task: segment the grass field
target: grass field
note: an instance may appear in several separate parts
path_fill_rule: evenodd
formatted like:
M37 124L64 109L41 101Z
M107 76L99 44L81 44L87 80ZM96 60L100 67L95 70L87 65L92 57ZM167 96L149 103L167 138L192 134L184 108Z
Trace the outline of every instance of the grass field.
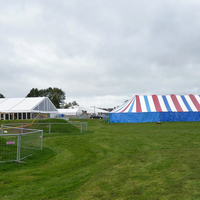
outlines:
M4 163L0 164L0 199L6 200L17 199L35 199L39 200L46 199L94 200L96 199L111 200L122 199L137 200L164 200L168 199L173 200L179 199L184 200L200 199L200 122L177 122L157 124L153 123L127 124L113 124L105 123L101 120L82 120L88 122L88 131L81 134L79 130L73 127L67 131L59 129L59 133L48 134L44 133L44 149L31 157L27 158L24 163Z

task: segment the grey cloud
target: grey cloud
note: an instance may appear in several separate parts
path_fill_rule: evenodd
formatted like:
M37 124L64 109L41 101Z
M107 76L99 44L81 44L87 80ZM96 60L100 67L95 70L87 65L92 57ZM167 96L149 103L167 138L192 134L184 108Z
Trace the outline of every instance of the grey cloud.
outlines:
M18 0L14 1L0 1L0 54L1 52L0 63L1 68L0 79L4 84L0 91L5 96L11 97L24 96L33 88L58 87L63 89L66 93L67 99L75 98L83 104L88 102L98 104L113 106L136 94L167 94L174 93L179 94L200 93L198 88L200 71L199 62L200 47L199 42L200 3L194 0L188 1L160 1L156 0L150 1L145 0L139 1L118 0L102 1L83 1L79 0L69 1L58 0L30 1L25 2ZM106 98L109 103L106 104Z

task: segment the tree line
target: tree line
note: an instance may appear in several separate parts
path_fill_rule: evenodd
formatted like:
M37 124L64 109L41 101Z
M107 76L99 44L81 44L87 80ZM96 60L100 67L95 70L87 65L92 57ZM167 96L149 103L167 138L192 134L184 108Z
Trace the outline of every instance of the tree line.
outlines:
M62 108L60 107L68 108L72 106L78 105L79 104L75 101L67 103L65 103L65 97L66 99L65 92L61 90L63 89L56 88L52 88L50 87L46 89L40 89L40 90L36 88L32 88L29 93L28 93L26 97L48 97L57 109L58 108ZM0 98L5 98L3 94L0 93Z

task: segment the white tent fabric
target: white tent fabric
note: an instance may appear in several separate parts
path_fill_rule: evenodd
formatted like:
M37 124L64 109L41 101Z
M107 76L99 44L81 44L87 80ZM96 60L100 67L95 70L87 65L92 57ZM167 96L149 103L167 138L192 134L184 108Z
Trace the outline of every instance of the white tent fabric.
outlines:
M82 114L82 111L78 108L73 108L75 109L69 108L71 109L58 109L58 113L61 115L64 115L71 116L69 115L74 116L78 116Z
M58 112L56 108L50 100L46 97L33 97L29 98L0 98L0 112L10 113L11 112L46 112L44 113L49 112L47 113L54 112Z
M38 113L44 114L48 114L50 117L54 117L56 116L58 112L57 109L51 101L46 97L31 97L29 98L0 98L0 119L27 119L32 118Z
M97 115L106 114L110 112L94 107L96 108L92 107L91 108L79 106L73 106L73 108L79 108L81 111L86 112L89 114L94 114L95 113Z
M97 115L107 114L109 112L101 109L95 108L97 107L93 108L88 108L80 106L73 106L73 107L66 109L58 109L59 116L60 115L75 116L79 116L84 113L84 114L88 113L87 114L91 115L95 113Z
M112 111L109 115L109 123L131 123L150 122L154 122L177 121L200 121L200 95L195 95L191 94L187 95L176 95L173 94L169 95L136 95L128 101L121 106Z

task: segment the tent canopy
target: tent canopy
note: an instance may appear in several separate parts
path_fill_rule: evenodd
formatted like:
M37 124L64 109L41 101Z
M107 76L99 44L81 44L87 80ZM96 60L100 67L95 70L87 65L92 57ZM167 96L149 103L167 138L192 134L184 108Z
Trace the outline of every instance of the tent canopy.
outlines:
M95 107L91 108L93 107L88 108L88 107L77 106L73 106L73 108L78 108L82 111L85 111L89 114L94 114L94 113L98 115L102 114L106 114L109 113L109 112L102 109L100 109L96 107L94 108Z
M125 103L121 106L111 112L109 116L109 121L112 122L119 122L117 123L124 122L132 123L143 122L167 121L200 121L200 95L177 95L171 94L173 95L137 95Z
M0 112L3 113L10 113L29 112L33 112L50 113L55 112L56 114L57 110L56 108L53 104L47 97L33 97L29 98L0 98Z
M75 109L70 108L68 109L58 109L58 113L60 114L69 115L74 115L75 116L83 114L82 113L82 111L78 108L73 108Z

